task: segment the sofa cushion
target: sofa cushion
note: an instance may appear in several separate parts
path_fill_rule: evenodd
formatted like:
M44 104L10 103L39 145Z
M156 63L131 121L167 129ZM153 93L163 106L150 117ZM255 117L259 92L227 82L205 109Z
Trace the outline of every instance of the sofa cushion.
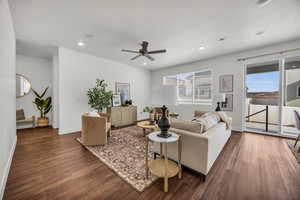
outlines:
M201 123L203 126L203 131L206 131L216 125L217 125L220 120L220 119L219 115L213 112L209 112L204 114L200 117L195 119L194 121Z
M171 122L171 127L174 128L188 131L196 133L202 133L203 131L203 124L202 126L201 122L196 122L188 120L184 120L172 119Z
M227 129L231 127L232 120L231 117L228 116L225 112L221 111L215 113L218 114L220 118L220 120L226 123L226 125Z
M197 110L195 111L194 112L194 117L196 118L200 117L206 113L208 112L202 111Z

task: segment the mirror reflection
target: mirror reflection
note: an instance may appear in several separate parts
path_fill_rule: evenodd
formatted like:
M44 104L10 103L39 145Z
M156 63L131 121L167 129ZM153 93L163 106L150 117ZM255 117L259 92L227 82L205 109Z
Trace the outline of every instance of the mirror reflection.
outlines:
M16 74L16 96L18 97L22 97L29 93L31 89L31 84L28 79L24 76L19 74Z

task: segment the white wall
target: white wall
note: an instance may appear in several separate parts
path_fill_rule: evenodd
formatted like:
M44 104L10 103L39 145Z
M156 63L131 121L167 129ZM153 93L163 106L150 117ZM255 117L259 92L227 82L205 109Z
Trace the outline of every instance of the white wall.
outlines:
M59 81L58 83L59 77L59 73L58 66L59 68L58 57L58 50L53 57L52 60L52 85L53 83L52 92L52 114L53 117L52 122L52 127L55 128L59 128Z
M233 128L236 130L242 130L243 120L244 115L243 114L245 106L245 101L243 101L244 91L244 67L246 63L237 61L238 58L257 55L294 48L300 48L300 40L288 42L275 45L263 48L256 49L239 53L231 54L214 58L196 62L172 67L153 71L151 76L152 88L152 105L161 105L165 103L165 101L162 97L161 93L165 93L162 84L162 80L163 76L170 75L174 75L179 73L195 71L203 69L213 69L213 95L218 94L219 88L219 76L225 74L234 74L234 87L233 112L228 112L229 115L233 117ZM186 119L192 119L194 110L201 110L205 111L214 110L216 106L215 103L211 106L199 105L177 105L169 106L171 111L178 112L181 118ZM257 60L246 61L249 62L257 62L261 59L255 59Z
M86 94L88 89L94 87L97 78L103 79L107 82L109 90L115 91L115 83L118 82L130 83L131 87L131 98L133 99L133 103L138 106L138 119L142 118L141 112L144 107L150 105L150 100L151 90L150 86L151 74L148 70L137 68L109 60L63 48L59 48L59 81L59 133L62 134L78 131L81 129L81 114L92 109L88 105L88 99Z
M16 73L23 75L28 78L31 83L32 88L38 92L41 93L45 88L49 86L46 96L52 96L52 62L51 60L35 57L26 56L18 54L16 58ZM30 117L34 115L37 117L36 118L40 116L40 112L32 102L35 98L34 92L30 91L31 92L27 95L17 99L16 103L17 109L23 108L25 113L25 117ZM23 125L19 125L18 128L27 128L32 126L29 124L25 124ZM47 115L51 125L52 112L50 111Z
M17 137L16 136L16 121L15 110L16 106L15 102L16 96L15 89L16 85L15 80L15 54L16 50L15 45L15 35L12 21L11 16L9 9L7 0L0 0L0 56L0 92L1 96L0 101L0 109L1 113L0 118L0 199L2 199L7 178L9 171L11 160L13 155Z

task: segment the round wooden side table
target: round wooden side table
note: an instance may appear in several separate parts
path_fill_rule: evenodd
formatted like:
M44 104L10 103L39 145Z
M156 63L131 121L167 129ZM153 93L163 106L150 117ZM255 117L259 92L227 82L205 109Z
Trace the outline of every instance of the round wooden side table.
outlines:
M154 132L153 132L147 135L146 138L146 171L146 176L148 179L149 171L156 176L161 177L159 178L164 178L164 192L168 192L168 179L177 175L178 173L178 177L180 180L182 176L181 161L181 146L182 148L181 136L176 134L177 133L169 132L171 136L167 138L158 137L157 135L161 132L160 131ZM160 158L153 160L148 163L148 154L149 140L160 143ZM178 164L175 163L175 162L168 159L167 146L168 143L172 143L173 142L177 142L178 148Z

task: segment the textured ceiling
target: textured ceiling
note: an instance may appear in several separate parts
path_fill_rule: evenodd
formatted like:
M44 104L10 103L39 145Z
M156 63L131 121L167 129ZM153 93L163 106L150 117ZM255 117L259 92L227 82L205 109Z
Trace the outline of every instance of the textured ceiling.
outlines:
M269 4L261 8L256 5L254 0L172 0L129 0L125 1L115 0L42 0L9 0L18 40L53 46L62 46L131 65L153 69L165 67L195 61L228 53L263 46L294 39L300 37L300 0L274 0ZM151 42L148 49L167 49L167 53L154 55L156 60L152 62L142 58L133 61L129 59L135 55L119 51L123 49L140 49L139 43L144 40ZM76 44L79 39L85 40L86 46L79 48ZM206 50L199 50L199 46L205 46ZM217 41L221 37L226 37L224 41ZM256 35L261 31L265 32L261 35ZM89 33L94 37L85 37ZM142 64L147 61L146 67Z

